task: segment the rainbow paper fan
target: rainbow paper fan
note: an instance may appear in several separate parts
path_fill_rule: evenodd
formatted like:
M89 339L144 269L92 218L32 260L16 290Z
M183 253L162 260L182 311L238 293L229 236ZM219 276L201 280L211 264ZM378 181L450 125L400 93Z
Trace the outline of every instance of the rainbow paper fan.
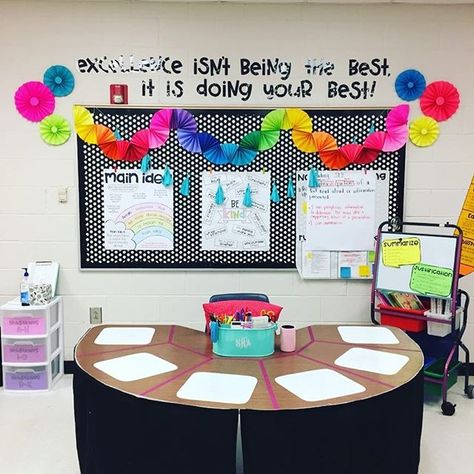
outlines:
M14 100L17 111L26 119L32 122L39 122L49 115L53 113L55 106L55 99L53 94L49 88L39 81L31 81L25 83L19 87L15 93Z
M65 118L61 116L56 114L52 114L43 119L39 124L40 136L47 144L56 146L61 145L68 141L71 134L71 130L70 126L68 122Z

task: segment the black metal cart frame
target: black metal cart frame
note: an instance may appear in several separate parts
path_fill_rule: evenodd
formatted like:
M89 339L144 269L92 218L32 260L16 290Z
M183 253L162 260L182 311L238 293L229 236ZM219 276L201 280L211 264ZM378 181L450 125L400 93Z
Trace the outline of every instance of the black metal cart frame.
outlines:
M470 399L474 398L474 386L469 384L469 371L470 355L469 350L462 341L467 324L469 303L470 299L468 293L458 288L460 258L463 233L459 226L447 223L443 224L400 221L396 219L383 222L379 225L376 239L376 249L371 296L371 319L374 324L381 324L375 316L381 312L376 302L376 297L378 292L377 283L379 268L379 257L382 232L394 232L404 233L403 228L407 226L444 229L453 229L456 240L456 245L453 280L451 290L451 311L449 320L424 315L408 314L397 308L390 309L384 308L383 313L396 317L430 321L445 324L451 324L452 345L444 365L443 373L438 379L425 374L424 381L442 385L442 403L441 407L443 415L452 416L455 411L455 405L447 400L448 384L449 377L463 365L458 359L458 349L461 348L465 354L464 392ZM456 312L459 305L462 309L462 320L458 329L456 327ZM422 234L426 236L435 234Z

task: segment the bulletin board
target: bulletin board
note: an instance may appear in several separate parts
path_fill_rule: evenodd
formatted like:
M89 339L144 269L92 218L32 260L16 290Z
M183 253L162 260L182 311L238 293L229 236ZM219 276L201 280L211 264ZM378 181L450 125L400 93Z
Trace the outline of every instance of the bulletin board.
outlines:
M296 265L295 241L296 237L296 200L285 196L289 177L295 184L297 171L314 167L319 170L326 170L317 153L303 153L296 148L291 137L291 131L282 131L278 143L269 150L259 152L250 164L238 167L228 164L217 167L206 160L203 155L186 151L179 144L175 131L171 131L170 137L164 146L149 151L152 169L163 169L167 165L173 173L173 201L174 225L173 248L162 250L108 250L104 244L104 204L103 173L104 169L140 170L140 162L116 162L105 157L98 146L86 143L77 136L77 146L80 224L80 256L82 269L151 269L156 268L180 269L191 268L294 269ZM215 171L254 172L269 173L279 190L281 198L279 203L271 203L269 249L264 251L201 250L201 177L204 172L212 172L212 167ZM313 121L313 129L328 132L335 137L339 145L363 141L371 129L384 130L388 108L378 109L304 109ZM273 109L198 109L186 107L196 120L198 130L212 134L222 143L238 143L244 135L260 128L263 117ZM388 219L403 215L405 160L405 146L397 151L381 153L375 161L368 165L349 164L346 170L390 170L388 209ZM148 126L151 118L158 108L85 106L94 116L94 121L120 133L121 138L128 140L137 131ZM180 184L188 174L190 181L190 191L187 198L179 193Z
M414 234L390 232L382 232L380 236L376 285L378 290L391 290L406 293L414 293L427 296L448 297L451 293L452 284L455 274L457 245L459 240L458 236Z

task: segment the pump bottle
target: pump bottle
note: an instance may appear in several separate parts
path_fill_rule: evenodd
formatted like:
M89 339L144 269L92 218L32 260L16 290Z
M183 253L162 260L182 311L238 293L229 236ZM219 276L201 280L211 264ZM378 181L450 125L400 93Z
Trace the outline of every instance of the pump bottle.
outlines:
M29 274L26 268L23 267L24 272L22 280L20 286L20 298L21 306L29 306L30 304L29 278Z

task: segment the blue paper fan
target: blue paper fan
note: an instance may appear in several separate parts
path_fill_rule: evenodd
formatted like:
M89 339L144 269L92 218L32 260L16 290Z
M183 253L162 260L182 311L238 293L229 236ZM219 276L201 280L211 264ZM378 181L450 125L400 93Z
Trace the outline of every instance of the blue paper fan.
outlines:
M229 162L228 158L222 149L221 146L217 146L203 152L205 158L210 162L216 165L223 165L228 163Z
M271 201L275 203L279 203L280 202L280 198L276 182L273 182L272 187L271 195L270 197Z
M257 154L257 151L253 150L251 150L238 146L238 148L235 153L232 159L231 164L238 166L246 165L253 161Z
M243 203L244 206L250 208L248 207L252 207L253 203L251 195L251 191L250 186L248 183L244 194Z
M426 81L423 75L418 71L414 69L408 69L399 74L396 79L395 84L395 89L397 94L402 100L411 101L417 99L421 96L424 91L426 87Z
M232 162L237 151L239 147L237 144L231 143L224 143L220 146L227 159L227 162Z
M215 195L215 200L214 198L215 204L220 205L224 203L225 199L224 192L220 182L220 180L219 180L217 189Z
M190 187L189 179L189 175L186 175L181 184L179 192L181 195L186 197L189 196L189 185Z
M294 198L295 198L295 192L293 182L291 177L289 177L287 187L287 197L291 199Z
M46 70L43 77L43 83L50 89L54 96L59 97L63 97L69 95L73 91L75 84L74 76L70 70L64 66L60 65L53 65Z
M118 140L122 140L122 138L119 130L117 129L115 129L114 134L114 135L117 141Z
M171 173L169 168L167 164L166 166L163 174L162 181L163 186L167 187L170 186L173 182L172 174Z
M201 148L198 137L197 133L184 130L177 130L177 138L182 148L192 153L201 153Z

